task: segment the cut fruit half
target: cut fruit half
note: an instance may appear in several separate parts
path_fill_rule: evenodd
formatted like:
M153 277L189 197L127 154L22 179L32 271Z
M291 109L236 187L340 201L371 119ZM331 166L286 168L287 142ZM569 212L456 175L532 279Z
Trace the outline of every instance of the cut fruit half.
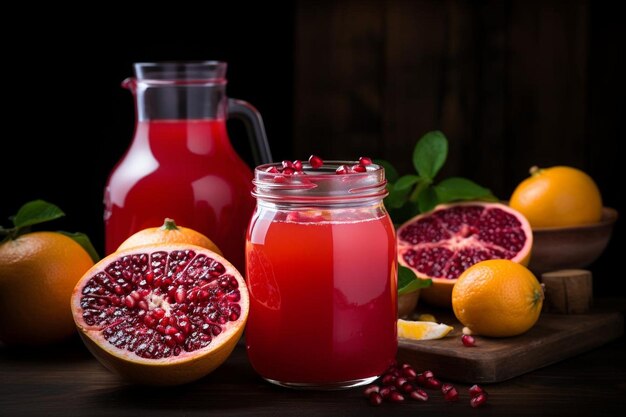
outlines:
M437 206L433 211L419 215L403 224L397 231L399 263L412 269L419 277L432 279L434 285L423 289L421 295L424 301L432 305L450 307L452 289L457 278L469 267L481 261L493 259L507 259L524 265L528 264L533 240L530 225L523 215L507 206L499 203L470 202L443 205Z
M453 330L453 327L444 324L427 321L413 321L398 319L397 325L398 329L398 337L401 338L416 340L426 340L439 339L444 337Z
M249 308L248 292L243 278L230 262L213 252L198 246L181 244L145 246L114 253L99 262L84 275L75 287L71 301L74 320L87 347L104 366L133 382L151 385L176 385L196 380L210 373L227 359L244 330Z

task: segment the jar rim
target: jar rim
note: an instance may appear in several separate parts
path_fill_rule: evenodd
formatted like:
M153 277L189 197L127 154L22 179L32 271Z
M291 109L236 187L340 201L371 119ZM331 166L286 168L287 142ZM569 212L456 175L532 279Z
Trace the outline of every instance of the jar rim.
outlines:
M279 163L264 164L256 167L252 195L259 200L280 203L327 205L359 203L381 200L388 195L384 169L381 165L375 164L368 165L365 172L353 172L342 174L336 174L336 169L343 165L351 166L359 163L357 161L333 160L327 161L319 168L312 168L308 162L303 162L302 174L287 175L280 172L267 172L272 168L278 168L283 166Z

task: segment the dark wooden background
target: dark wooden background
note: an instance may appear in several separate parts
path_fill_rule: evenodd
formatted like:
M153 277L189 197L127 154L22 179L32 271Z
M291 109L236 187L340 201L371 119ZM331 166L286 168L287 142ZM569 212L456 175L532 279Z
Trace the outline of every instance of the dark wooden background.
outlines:
M531 166L569 165L585 170L597 181L607 205L623 209L621 178L623 124L624 116L624 27L617 13L607 3L580 1L372 1L300 2L296 12L295 55L294 155L304 155L313 151L328 157L353 158L363 153L392 161L404 174L412 170L410 155L416 140L428 130L441 129L450 141L450 156L440 176L465 175L492 189L498 197L508 200L516 184L526 177ZM599 280L611 277L619 255L616 247L625 244L621 221L608 252L594 266ZM615 283L602 282L598 291L613 291Z
M278 6L256 3L246 6L234 2L212 3L209 11L195 12L191 9L144 9L139 12L101 7L98 22L88 14L70 18L58 5L40 12L58 17L38 21L35 17L20 20L20 31L3 27L3 100L8 106L2 117L7 129L0 138L0 221L4 224L24 201L42 197L60 205L69 216L52 227L88 232L99 250L103 247L102 193L108 174L131 142L134 118L131 96L119 87L121 80L130 75L132 62L151 60L217 59L229 61L229 95L252 102L263 114L275 159L303 159L313 152L325 158L355 158L362 155L388 159L407 174L413 145L428 130L441 129L450 141L450 156L441 176L463 175L491 188L500 198L507 199L517 183L527 176L529 166L573 165L590 173L600 186L606 204L625 214L621 177L625 84L625 28L618 7L608 2L576 1L481 1L391 0L315 1L303 0ZM618 247L624 246L626 232L620 219L608 251L594 264L597 292L606 294L625 287L623 278L610 278L622 269ZM231 125L232 139L248 161L241 126Z

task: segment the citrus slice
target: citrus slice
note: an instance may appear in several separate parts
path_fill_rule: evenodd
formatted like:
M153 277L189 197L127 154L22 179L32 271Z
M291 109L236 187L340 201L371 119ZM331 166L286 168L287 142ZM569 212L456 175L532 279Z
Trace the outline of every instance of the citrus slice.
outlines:
M189 382L205 376L224 362L232 351L243 332L248 313L249 297L244 278L227 260L214 252L195 245L178 244L145 246L114 253L103 259L84 274L74 289L71 302L72 313L80 335L92 354L106 367L132 382L153 385L174 385Z
M426 340L439 339L444 337L454 328L442 323L438 323L427 321L414 321L398 319L397 323L398 333L398 337L401 338L417 340Z

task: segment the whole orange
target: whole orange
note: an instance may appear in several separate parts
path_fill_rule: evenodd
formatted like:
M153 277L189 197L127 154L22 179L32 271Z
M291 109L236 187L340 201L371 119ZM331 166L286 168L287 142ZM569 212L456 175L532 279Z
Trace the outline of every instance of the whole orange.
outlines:
M510 201L510 206L521 213L526 217L533 228L574 226L599 222L602 216L602 200L600 192L596 184L590 176L578 169L565 166L557 166L549 168L541 169L535 167L531 168L531 176L519 184L512 194Z
M14 239L9 239L0 244L0 341L9 344L27 344L31 345L55 342L66 338L75 331L75 327L70 307L70 300L73 288L82 276L94 264L88 253L76 242L63 234L52 232L37 232L22 235Z
M143 229L127 238L116 250L120 251L140 246L156 244L190 244L200 246L222 255L220 249L207 237L201 233L189 228L177 226L174 220L166 218L162 226Z
M535 324L539 317L541 310L544 296L541 286L533 274L525 267L509 260L498 259L480 262L470 267L461 274L452 291L452 304L455 315L461 323L479 335L498 337L514 336L526 332Z

